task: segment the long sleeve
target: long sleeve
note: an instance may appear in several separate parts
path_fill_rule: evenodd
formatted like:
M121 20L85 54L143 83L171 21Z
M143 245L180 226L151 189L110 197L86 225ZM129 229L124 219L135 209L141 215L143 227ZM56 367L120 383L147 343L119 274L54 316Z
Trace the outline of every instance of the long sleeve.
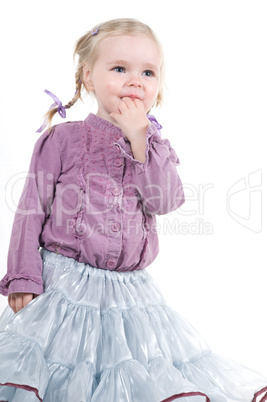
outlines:
M172 148L168 139L161 139L160 135L157 130L154 124L149 124L146 135L146 147L145 162L143 163L133 158L129 141L125 138L121 137L115 145L119 147L120 153L126 158L132 161L133 171L133 181L136 188L140 195L146 213L162 215L172 211L180 207L184 202L184 193L182 183L175 167L180 164L179 160L174 149Z
M39 250L40 244L40 237L44 223L49 215L54 196L55 186L61 171L61 160L58 139L53 130L51 134L45 133L40 136L35 145L23 191L18 204L13 224L8 254L7 269L7 273L0 283L0 292L4 295L11 293L20 292L40 294L43 292L42 267L42 262Z

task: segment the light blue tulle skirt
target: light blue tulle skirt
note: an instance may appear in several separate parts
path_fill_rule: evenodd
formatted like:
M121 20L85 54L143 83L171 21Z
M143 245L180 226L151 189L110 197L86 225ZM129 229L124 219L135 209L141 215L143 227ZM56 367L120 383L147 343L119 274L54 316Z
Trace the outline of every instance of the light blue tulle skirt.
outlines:
M25 402L148 402L175 401L192 402L267 401L267 380L257 373L212 353L198 333L175 311L168 307L157 285L146 269L128 272L119 272L99 269L41 248L45 292L16 314L7 306L0 320L0 401Z

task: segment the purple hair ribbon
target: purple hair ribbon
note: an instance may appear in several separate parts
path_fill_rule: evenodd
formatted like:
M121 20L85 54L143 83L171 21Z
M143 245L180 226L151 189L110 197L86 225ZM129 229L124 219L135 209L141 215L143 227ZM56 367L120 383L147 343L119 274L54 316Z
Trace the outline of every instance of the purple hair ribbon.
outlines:
M66 118L66 109L62 104L62 103L54 94L49 91L45 89L44 92L48 94L54 101L54 103L50 106L49 111L58 106L58 108L57 110L59 114L62 118ZM47 124L47 119L46 117L42 125L36 132L39 133L43 131Z
M161 124L159 123L158 122L154 116L149 114L147 116L150 122L154 124L158 130L161 130L162 128Z
M97 26L96 30L94 30L96 31L92 30L92 34L93 36L97 34L98 34L100 26L101 25Z

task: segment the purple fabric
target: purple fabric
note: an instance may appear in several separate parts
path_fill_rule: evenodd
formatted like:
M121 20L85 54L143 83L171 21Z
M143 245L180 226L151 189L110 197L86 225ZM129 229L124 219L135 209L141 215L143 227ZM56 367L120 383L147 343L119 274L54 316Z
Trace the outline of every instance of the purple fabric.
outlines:
M50 106L49 110L51 110L57 106L58 104L58 111L59 115L63 118L66 118L66 109L62 104L62 103L54 94L49 91L45 89L44 92L48 94L54 101L54 103ZM47 125L47 119L46 117L41 127L35 132L40 133L41 133Z
M92 34L93 36L97 34L98 34L100 26L101 25L97 26L96 30L92 30Z
M154 124L159 131L160 129L161 131L162 127L160 124L153 115L148 114L147 116L150 121L150 122Z
M145 163L135 160L132 153L130 143L118 127L91 113L84 121L62 123L54 127L51 133L44 132L36 142L31 160L28 174L15 216L8 255L7 273L0 283L0 292L5 295L16 292L26 292L39 294L43 292L42 271L42 261L38 247L44 247L49 250L102 269L121 271L128 271L146 268L158 255L158 235L156 229L156 214L161 215L177 209L184 203L184 194L180 178L177 173L178 158L168 139L161 139L155 124L149 124L146 136L147 142Z

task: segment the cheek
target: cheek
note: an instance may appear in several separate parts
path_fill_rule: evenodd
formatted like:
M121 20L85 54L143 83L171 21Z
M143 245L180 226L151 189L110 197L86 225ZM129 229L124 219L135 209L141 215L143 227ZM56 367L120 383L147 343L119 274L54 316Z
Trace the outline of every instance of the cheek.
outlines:
M117 94L120 90L121 87L120 80L116 79L111 79L107 81L106 85L107 91L111 94Z
M149 97L149 103L152 103L152 105L156 102L158 95L159 91L159 87L157 86L151 86L149 89L148 93Z

